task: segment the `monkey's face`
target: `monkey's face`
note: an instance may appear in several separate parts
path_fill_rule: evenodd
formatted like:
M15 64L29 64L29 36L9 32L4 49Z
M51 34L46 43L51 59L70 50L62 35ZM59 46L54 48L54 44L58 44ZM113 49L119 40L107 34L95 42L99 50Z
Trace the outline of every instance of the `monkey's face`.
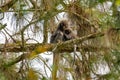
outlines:
M61 21L58 26L58 29L56 30L59 30L63 32L67 27L68 29L68 23L63 21Z
M72 28L66 28L64 31L64 35L63 40L65 41L70 40L74 38L74 35L71 29Z

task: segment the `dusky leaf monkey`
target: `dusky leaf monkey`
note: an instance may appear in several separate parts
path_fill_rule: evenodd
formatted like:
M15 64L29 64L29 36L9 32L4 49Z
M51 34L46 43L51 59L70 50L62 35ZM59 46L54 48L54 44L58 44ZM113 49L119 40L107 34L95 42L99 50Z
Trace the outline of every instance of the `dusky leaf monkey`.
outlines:
M70 27L68 27L68 22L65 20L61 21L58 25L58 26L56 30L52 35L50 41L50 43L57 43L62 42L76 38L76 35L75 35ZM56 79L57 79L57 72L59 64L60 56L60 54L58 53L54 53L53 56L53 65L52 78L53 80Z
M50 41L50 43L58 43L60 41L65 41L73 39L77 37L74 33L70 27L68 27L68 22L65 20L64 20L60 22L56 30L52 35Z
M50 41L50 43L58 43L56 42L62 41L63 37L63 33L66 27L67 29L68 25L68 24L66 20L61 21L58 25L58 26L56 30L52 35Z

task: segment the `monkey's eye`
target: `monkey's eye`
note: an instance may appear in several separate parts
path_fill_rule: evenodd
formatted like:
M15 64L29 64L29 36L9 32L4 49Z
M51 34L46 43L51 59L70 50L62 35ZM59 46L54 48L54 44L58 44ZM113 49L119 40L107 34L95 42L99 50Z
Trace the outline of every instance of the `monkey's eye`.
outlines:
M70 34L71 31L69 30L65 30L65 34Z

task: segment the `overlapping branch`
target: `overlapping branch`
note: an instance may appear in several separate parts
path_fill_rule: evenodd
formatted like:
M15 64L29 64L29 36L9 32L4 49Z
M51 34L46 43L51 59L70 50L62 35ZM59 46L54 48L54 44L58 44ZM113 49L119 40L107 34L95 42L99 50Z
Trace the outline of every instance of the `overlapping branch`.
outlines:
M15 4L18 0L8 0L7 2L1 5L0 6L0 7L2 11L7 10L5 11L9 10L9 8Z
M5 51L10 52L24 52L22 51L27 52L28 49L30 53L28 54L23 54L15 59L15 60L12 61L7 63L7 64L2 65L2 67L10 67L10 66L15 64L21 61L22 60L29 58L31 58L31 54L37 55L44 52L48 51L61 52L72 52L74 47L73 45L75 44L79 44L86 40L93 39L99 37L104 36L104 33L96 33L92 34L79 38L71 40L68 41L55 44L28 44L26 45L24 51L19 45L11 46L9 45L8 47L7 45ZM81 48L79 45L77 49L79 50L80 49L89 50L87 51L92 50L93 52L95 48L96 51L97 47L88 46L90 47L86 46L82 46ZM4 47L1 47L4 45L0 45L1 46L0 48L0 52L3 52L4 51ZM103 49L107 49L105 48L99 48L100 50Z
M37 44L31 43L33 44L27 44L26 43L25 48L23 51L22 48L20 45L16 44L17 45L13 44L15 45L11 44L6 45L6 47L4 47L4 44L0 44L0 52L5 52L3 51L12 52L23 52L21 51L27 52L27 50L32 51L36 49L37 47L41 47L44 48L45 46L46 50L44 51L51 51L56 47L58 48L54 51L61 52L69 52L73 51L73 45L75 44L79 44L86 40L91 39L102 36L104 36L104 33L99 33L101 32L97 33L94 33L86 36L71 40L64 42L63 42L56 44L51 44L47 43L45 44L39 43L41 44Z

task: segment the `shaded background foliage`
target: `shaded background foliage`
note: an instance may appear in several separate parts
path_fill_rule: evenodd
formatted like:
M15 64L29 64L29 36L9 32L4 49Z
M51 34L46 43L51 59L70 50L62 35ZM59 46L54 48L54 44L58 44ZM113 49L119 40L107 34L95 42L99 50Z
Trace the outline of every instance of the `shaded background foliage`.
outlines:
M0 79L5 80L57 80L55 79L62 80L115 80L119 80L120 78L119 54L120 34L120 11L119 13L120 1L118 0L2 0L0 3L0 36L2 36L1 41L3 43L0 47ZM39 47L32 51L30 50L33 48L28 48L27 44L34 43L38 45L41 44L43 45L49 43L50 36L55 30L58 24L62 19L68 19L69 24L76 33L79 38L83 38L91 34L98 33L104 33L104 36L97 36L94 38L86 39L80 43L75 45L82 48L74 52L74 50L71 52L65 52L60 54L60 59L58 69L56 73L53 71L55 67L54 65L50 65L51 61L47 58L45 58L38 52L47 52L46 48L42 47ZM36 67L40 67L40 71L32 65L43 64L42 68L40 65ZM29 55L27 59L25 57L27 56L18 57L22 54ZM6 51L12 48L15 48L14 51ZM20 48L19 52L15 51L19 46ZM47 74L49 70L50 75ZM53 77L54 74L58 75ZM6 47L11 46L10 48ZM37 63L35 64L35 62L39 62ZM69 44L68 47L69 50ZM34 47L36 46L31 46ZM54 50L53 53L54 55ZM48 55L49 56L52 54Z

